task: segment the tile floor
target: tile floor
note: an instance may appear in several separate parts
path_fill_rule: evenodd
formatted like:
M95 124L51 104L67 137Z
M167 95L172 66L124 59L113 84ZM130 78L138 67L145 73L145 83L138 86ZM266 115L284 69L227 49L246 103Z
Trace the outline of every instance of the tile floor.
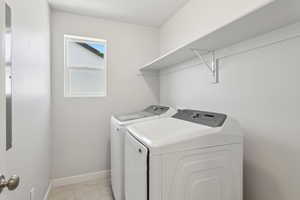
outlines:
M95 180L77 184L58 187L52 189L50 193L50 196L48 200L113 200L110 182L108 179L98 179L100 180Z

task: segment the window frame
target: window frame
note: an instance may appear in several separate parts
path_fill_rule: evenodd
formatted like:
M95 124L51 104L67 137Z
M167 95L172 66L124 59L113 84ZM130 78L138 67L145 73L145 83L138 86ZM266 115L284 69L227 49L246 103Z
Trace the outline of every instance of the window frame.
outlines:
M92 98L103 97L107 97L107 40L95 38L79 36L74 35L64 34L64 97L67 98ZM91 43L104 45L105 46L104 51L104 67L102 68L97 69L96 67L90 66L92 67L87 66L83 67L75 66L70 66L68 63L68 42L71 42L69 41L80 42ZM79 70L103 70L104 72L104 78L103 82L104 86L104 90L103 92L99 92L83 94L72 94L71 87L71 71L72 69Z

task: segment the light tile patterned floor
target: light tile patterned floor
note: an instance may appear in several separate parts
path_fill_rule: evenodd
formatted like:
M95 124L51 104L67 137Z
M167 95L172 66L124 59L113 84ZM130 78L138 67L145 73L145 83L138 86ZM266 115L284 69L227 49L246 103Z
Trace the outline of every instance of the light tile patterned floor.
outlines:
M113 200L111 188L110 183L110 181L106 179L98 179L100 180L95 180L73 185L63 186L54 188L51 190L49 200Z

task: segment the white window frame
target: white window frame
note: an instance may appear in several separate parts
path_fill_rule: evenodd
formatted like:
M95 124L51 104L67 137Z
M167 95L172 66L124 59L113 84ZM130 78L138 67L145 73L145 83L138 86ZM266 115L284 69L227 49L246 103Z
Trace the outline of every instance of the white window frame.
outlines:
M85 37L73 35L66 35L65 33L64 38L64 97L70 98L83 97L106 97L107 95L107 42L106 40L88 37ZM91 66L92 67L87 66L83 68L83 66L81 69L88 70L104 70L104 92L95 93L79 94L71 94L71 90L70 73L71 69L81 70L79 69L81 68L77 66L69 66L68 61L68 42L71 42L69 41L80 42L91 43L104 45L105 46L104 51L104 68L98 68Z

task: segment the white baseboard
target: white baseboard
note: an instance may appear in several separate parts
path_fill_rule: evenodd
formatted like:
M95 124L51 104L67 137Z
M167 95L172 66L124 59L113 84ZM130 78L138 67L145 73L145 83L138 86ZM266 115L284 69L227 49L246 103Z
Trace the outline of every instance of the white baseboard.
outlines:
M48 186L47 190L44 196L43 200L48 200L52 186L52 185L51 181Z
M52 181L52 187L56 187L73 184L84 182L91 180L99 179L104 178L109 178L110 176L110 170L104 170L102 171L96 172L84 174L73 176L60 178L54 179Z

